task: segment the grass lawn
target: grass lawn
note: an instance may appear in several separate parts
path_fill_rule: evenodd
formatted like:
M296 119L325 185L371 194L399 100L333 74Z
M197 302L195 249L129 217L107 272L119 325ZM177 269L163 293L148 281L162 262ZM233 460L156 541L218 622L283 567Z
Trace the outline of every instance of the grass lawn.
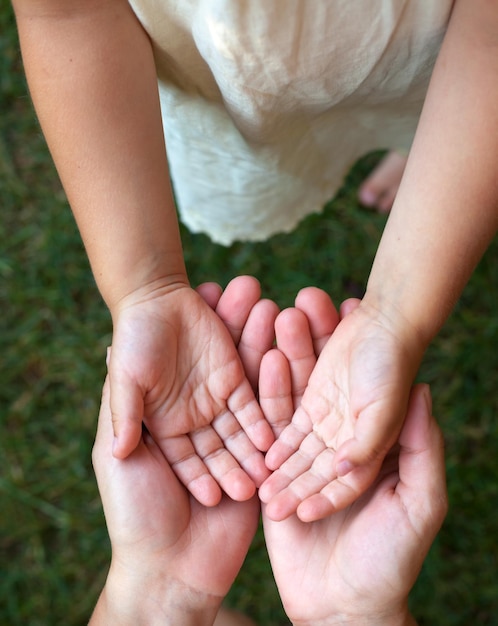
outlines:
M110 318L96 289L80 239L31 108L22 73L14 24L8 1L0 0L0 299L0 459L0 623L11 626L79 626L86 624L106 574L110 551L90 459L104 367L105 349L111 338ZM445 626L498 625L497 531L498 463L498 246L496 239L478 267L451 317L427 353L418 378L432 385L435 411L447 440L447 471L451 508L412 595L413 610L421 624ZM275 237L263 244L237 244L228 249L212 244L206 237L182 232L190 277L193 285L208 279L224 283L238 273L254 274L261 282L264 296L274 298L283 307L291 304L298 289L312 283L329 291L336 301L362 292L385 219L361 209L355 199L357 184L378 155L372 155L354 168L339 196L318 216L307 218L293 234ZM267 560L262 537L259 533L228 600L257 619L261 626L285 624Z

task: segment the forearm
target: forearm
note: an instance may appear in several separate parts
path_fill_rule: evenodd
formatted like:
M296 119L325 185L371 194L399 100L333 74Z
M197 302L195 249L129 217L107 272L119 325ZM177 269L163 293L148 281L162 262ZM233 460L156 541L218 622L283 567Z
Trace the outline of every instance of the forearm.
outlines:
M415 330L421 345L426 346L438 331L450 312L478 261L486 249L498 226L498 177L495 172L498 154L498 3L480 0L474 3L457 1L435 69L405 173L376 257L368 284L366 302L401 319Z
M111 571L89 622L89 626L107 626L112 623L122 626L212 626L221 603L221 599L201 594L192 590L187 590L176 582L161 580L160 569L151 567L152 576L130 576Z
M99 288L111 310L123 297L139 288L159 282L187 282L175 209L169 182L154 64L150 42L125 0L82 2L75 0L14 0L24 63L31 93L40 122L82 235Z

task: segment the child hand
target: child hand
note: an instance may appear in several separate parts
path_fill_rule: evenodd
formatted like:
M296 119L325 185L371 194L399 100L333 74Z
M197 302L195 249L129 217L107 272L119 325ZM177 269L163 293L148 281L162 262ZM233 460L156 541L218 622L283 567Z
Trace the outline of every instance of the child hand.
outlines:
M267 450L274 438L257 402L230 334L221 319L195 290L183 285L174 290L159 293L150 298L141 300L136 298L122 306L116 318L112 349L109 362L111 405L115 432L114 455L119 458L126 458L140 441L143 422L179 478L199 502L209 506L217 504L221 497L221 489L235 500L248 500L268 474L261 451ZM239 294L239 322L243 322L261 295L257 280L241 276L227 292Z
M282 433L267 453L266 462L269 469L276 470L259 489L260 498L267 503L266 513L270 519L281 520L296 512L303 521L317 520L348 506L367 490L378 474L385 456L397 439L404 419L411 386L419 361L389 327L379 315L358 302L349 302L344 309L350 311L342 319L324 348L311 375L300 406L296 409L291 423ZM310 308L305 293L300 293L295 304L306 312Z
M228 330L237 349L247 377L255 393L258 391L258 381L262 357L272 348L275 338L275 321L279 312L279 308L273 300L265 299L257 300L254 304L256 291L251 298L251 292L258 284L253 278L246 276L240 276L235 278L229 283L224 291L218 283L208 282L200 285L195 289L224 323Z

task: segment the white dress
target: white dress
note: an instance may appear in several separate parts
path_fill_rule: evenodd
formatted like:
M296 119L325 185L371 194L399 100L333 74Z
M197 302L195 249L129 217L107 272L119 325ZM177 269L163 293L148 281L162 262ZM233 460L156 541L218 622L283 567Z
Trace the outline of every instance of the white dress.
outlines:
M228 246L235 240L263 240L278 232L290 232L303 217L319 210L334 195L351 165L365 153L378 148L408 148L411 143L433 67L450 16L453 0L130 0L131 5L153 42L170 170L181 219L191 231L207 233L214 241Z

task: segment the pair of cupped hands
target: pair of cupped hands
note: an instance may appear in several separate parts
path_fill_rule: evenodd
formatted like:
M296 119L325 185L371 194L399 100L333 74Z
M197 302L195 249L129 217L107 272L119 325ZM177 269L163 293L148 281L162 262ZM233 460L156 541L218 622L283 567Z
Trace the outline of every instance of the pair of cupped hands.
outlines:
M223 492L239 502L251 498L258 487L260 500L268 504L267 515L279 521L296 512L304 522L320 519L351 504L370 486L378 474L385 455L397 440L406 412L409 394L419 359L403 342L399 332L379 311L360 300L345 300L338 313L328 294L316 288L305 288L296 296L295 307L281 312L272 300L262 299L258 280L248 276L238 276L223 291L216 283L205 283L195 290L183 283L148 285L142 294L136 291L113 311L114 331L109 367L115 457L125 459L138 444L144 424L183 484L200 503L209 506L217 505Z
M150 314L157 303L145 302L126 312L115 330L93 458L112 546L112 565L104 593L111 604L116 598L123 625L136 609L138 597L143 612L150 601L159 619L179 610L178 625L194 614L194 624L210 623L242 564L262 513L267 548L284 607L293 624L329 623L329 619L368 619L368 623L410 623L406 599L446 510L442 436L432 416L429 389L421 384L410 391L402 427L381 457L342 473L339 464L347 459L358 432L368 440L372 427L362 425L359 408L370 411L369 397L352 399L349 386L339 386L337 373L348 370L361 379L359 364L335 359L335 348L343 343L342 328L351 334L361 304L356 299L344 302L339 314L326 293L310 287L297 294L295 307L279 312L274 302L260 299L259 283L251 277L237 277L223 290L212 282L195 290L185 287L162 295L165 310ZM340 444L346 450L337 463ZM353 402L354 420L347 412Z

